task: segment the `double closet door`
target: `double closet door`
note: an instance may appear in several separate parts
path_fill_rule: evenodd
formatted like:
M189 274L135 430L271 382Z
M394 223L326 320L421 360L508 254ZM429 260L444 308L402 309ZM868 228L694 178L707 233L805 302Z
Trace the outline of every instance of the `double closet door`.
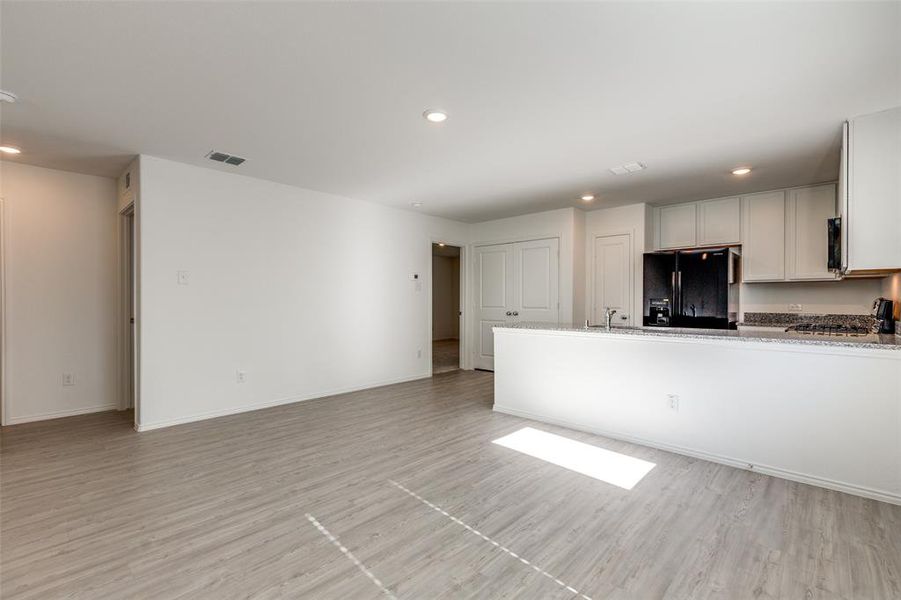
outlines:
M477 246L475 250L475 281L474 290L476 314L475 349L474 368L494 370L494 326L518 322L558 323L559 314L559 239L553 238L504 244Z

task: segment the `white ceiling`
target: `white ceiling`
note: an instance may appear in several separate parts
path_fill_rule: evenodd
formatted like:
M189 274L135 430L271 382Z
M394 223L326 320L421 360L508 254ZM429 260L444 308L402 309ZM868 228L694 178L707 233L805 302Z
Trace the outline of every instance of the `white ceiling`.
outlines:
M2 106L2 142L22 146L21 162L116 177L135 153L143 153L409 209L412 201L422 202L425 213L472 221L581 204L579 195L594 191L596 208L644 201L659 203L732 194L835 179L842 119L901 104L901 3L836 3L396 3L20 2L3 0L0 87L19 94L20 103ZM238 169L213 163L203 157L211 148L248 158ZM633 160L647 163L647 171L615 177L607 169ZM429 107L444 108L451 118L437 127L420 116ZM752 175L739 179L728 174L733 167L753 165Z

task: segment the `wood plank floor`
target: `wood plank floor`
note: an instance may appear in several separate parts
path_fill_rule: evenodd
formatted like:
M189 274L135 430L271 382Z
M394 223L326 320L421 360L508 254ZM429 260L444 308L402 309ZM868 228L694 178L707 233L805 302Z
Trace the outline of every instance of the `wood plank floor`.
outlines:
M4 428L2 432L0 594L6 600L33 598L399 598L537 598L546 599L767 598L880 599L901 597L901 508L860 498L492 412L492 374L457 371L425 380L137 434L122 413L107 413ZM630 492L490 443L527 425L656 463L656 467Z
M459 369L460 358L459 343L459 339L450 339L446 340L438 340L432 342L432 360L433 374L439 374Z

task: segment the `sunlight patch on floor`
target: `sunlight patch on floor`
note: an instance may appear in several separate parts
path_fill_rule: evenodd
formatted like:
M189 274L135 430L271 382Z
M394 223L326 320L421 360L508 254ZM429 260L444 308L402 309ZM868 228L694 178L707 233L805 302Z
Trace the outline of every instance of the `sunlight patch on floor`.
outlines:
M564 468L625 489L630 490L654 468L656 464L557 435L527 427L493 441L493 443L545 461Z

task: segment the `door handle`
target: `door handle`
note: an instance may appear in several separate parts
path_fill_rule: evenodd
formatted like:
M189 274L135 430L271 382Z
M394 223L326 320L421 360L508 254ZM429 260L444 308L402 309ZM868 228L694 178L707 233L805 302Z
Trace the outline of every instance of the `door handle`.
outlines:
M513 313L510 311L506 311L506 316L512 316Z
M516 311L512 312L513 316L519 316L519 313Z

